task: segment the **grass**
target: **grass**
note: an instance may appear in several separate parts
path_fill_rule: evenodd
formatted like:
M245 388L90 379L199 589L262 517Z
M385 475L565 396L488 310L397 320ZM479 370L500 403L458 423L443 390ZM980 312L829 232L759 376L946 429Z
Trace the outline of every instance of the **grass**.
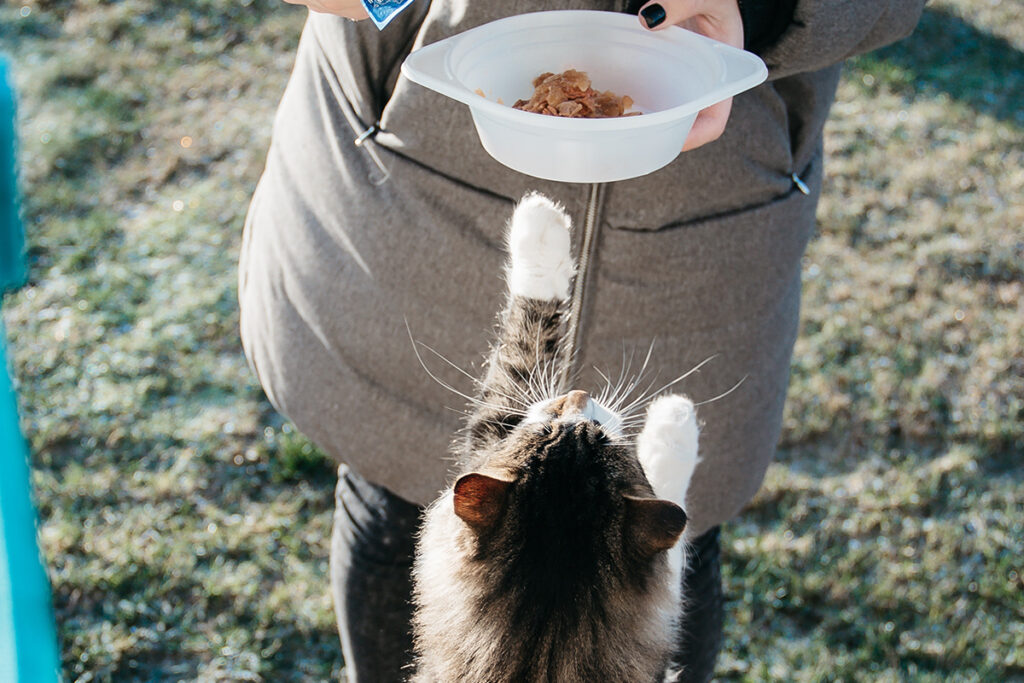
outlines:
M322 455L269 407L247 368L236 336L235 267L241 221L265 156L272 114L290 67L304 12L271 0L174 3L39 0L0 7L0 48L12 55L21 99L22 156L32 281L4 301L51 578L66 676L71 681L251 680L290 681L338 678L343 668L326 584L333 473ZM722 680L1024 681L1024 243L1019 232L1024 222L1024 28L1011 1L945 0L932 3L912 39L849 62L826 134L828 159L819 233L805 258L805 304L781 451L758 498L724 534L729 621L718 674Z

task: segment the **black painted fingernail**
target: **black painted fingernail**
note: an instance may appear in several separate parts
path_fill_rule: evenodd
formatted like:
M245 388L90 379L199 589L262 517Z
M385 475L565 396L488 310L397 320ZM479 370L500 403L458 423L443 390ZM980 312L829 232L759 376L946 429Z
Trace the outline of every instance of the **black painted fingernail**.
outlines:
M666 19L666 12L662 5L657 3L654 3L647 6L640 11L640 15L644 20L648 28L653 28L661 24Z

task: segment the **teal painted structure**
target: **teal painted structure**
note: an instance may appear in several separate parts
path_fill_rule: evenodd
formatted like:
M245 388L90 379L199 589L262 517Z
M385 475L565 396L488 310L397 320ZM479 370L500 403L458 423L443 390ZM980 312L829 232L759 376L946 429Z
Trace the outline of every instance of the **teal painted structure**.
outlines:
M0 683L49 683L60 679L59 662L49 586L36 540L36 514L31 502L28 451L19 427L16 396L11 383L10 367L6 353L6 333L0 317ZM23 284L26 274L23 230L18 211L16 160L15 107L13 90L8 80L7 63L0 57L0 295Z

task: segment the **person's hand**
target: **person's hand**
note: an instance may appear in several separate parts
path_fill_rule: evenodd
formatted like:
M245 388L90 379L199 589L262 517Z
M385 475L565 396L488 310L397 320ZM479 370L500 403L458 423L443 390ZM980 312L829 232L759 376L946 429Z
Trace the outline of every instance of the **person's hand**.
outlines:
M650 30L659 30L670 25L677 25L738 48L743 48L744 40L742 20L737 0L658 0L646 4L640 9L639 16L641 25ZM698 115L683 147L685 152L717 139L724 131L731 110L732 98L703 109Z
M307 6L310 10L321 13L332 14L355 20L360 20L368 18L368 13L360 0L284 0L286 3Z

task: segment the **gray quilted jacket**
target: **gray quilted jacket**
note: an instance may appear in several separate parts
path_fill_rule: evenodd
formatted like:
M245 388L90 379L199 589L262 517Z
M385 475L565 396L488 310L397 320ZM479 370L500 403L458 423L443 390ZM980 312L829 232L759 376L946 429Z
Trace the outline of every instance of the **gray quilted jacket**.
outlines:
M574 240L581 266L575 296L576 387L595 391L632 356L634 371L653 342L650 376L667 382L712 355L711 362L676 388L698 402L715 397L743 380L736 392L700 408L702 462L695 473L687 503L693 536L735 515L757 491L778 441L790 359L798 325L801 257L815 226L815 211L822 175L822 133L844 58L907 36L919 18L923 0L800 0L782 35L760 52L770 68L769 82L736 98L725 135L649 176L606 185L576 185L537 180L502 167L482 150L466 107L401 78L398 67L410 50L496 18L552 7L536 0L419 0L386 30L325 15L310 15L276 119L267 164L248 213L240 269L243 344L252 365L273 404L334 458L417 504L430 502L447 483L449 447L466 402L430 379L421 367L410 336L471 374L478 374L504 294L503 227L517 198L536 189L563 203L575 217ZM435 375L468 394L473 388L465 376L429 351L419 351ZM622 0L573 0L558 7L622 11Z

